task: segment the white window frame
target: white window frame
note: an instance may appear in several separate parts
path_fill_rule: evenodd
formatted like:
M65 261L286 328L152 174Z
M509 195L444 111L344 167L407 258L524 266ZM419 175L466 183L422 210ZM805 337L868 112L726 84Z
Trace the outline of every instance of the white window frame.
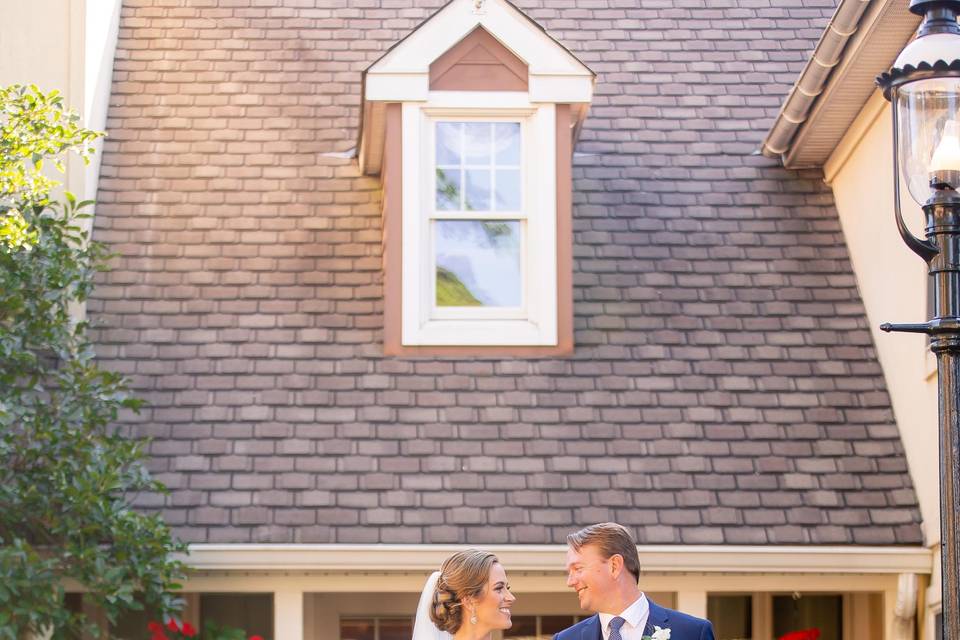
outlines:
M440 346L552 346L557 344L556 114L553 103L530 103L525 94L513 92L432 92L427 102L407 102L402 104L402 235L402 344ZM500 218L525 220L521 246L524 281L523 311L472 308L469 312L449 308L435 313L434 274L434 253L430 234L435 205L434 122L453 119L495 121L521 121L522 149L521 165L524 215L504 214ZM494 219L499 215L483 213L483 219ZM441 218L458 218L443 211Z

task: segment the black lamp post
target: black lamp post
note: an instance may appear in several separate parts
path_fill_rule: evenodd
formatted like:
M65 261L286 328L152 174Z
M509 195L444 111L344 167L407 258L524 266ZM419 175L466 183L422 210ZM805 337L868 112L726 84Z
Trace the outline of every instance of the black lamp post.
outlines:
M910 0L910 11L924 17L917 37L900 53L891 70L877 78L877 83L892 104L893 122L895 205L897 227L906 245L927 263L934 290L934 318L919 324L883 324L881 330L926 333L938 362L941 495L942 609L944 640L960 640L960 536L957 529L960 524L960 383L960 192L960 27L957 22L960 0ZM911 195L922 208L926 219L926 240L917 239L905 226L900 207L900 179L906 182Z

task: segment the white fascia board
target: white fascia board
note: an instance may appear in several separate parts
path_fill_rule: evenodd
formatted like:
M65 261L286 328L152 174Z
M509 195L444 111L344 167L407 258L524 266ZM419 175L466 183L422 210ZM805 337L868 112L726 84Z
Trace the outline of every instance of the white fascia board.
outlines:
M531 73L529 77L529 101L534 102L567 103L591 103L594 81L592 76L540 75Z
M368 73L366 77L364 100L369 101L402 102L416 102L427 101L429 94L429 78L428 73L425 69L422 73L406 73L396 74Z
M431 115L437 115L444 109L449 109L461 113L465 111L475 110L479 114L490 114L492 109L501 115L507 115L508 110L516 110L516 115L527 116L534 112L538 106L531 102L527 93L520 91L509 92L491 91L476 92L472 91L434 91L429 94L428 102Z
M893 574L910 573L930 575L933 565L933 550L923 547L819 546L689 546L652 545L638 547L643 573L706 573L871 574ZM435 570L449 555L467 546L440 545L255 544L192 544L189 555L177 557L195 571L374 571L380 573ZM494 553L510 571L564 572L567 547L563 545L497 545L484 548Z
M480 12L475 11L473 0L454 0L422 25L370 68L367 73L418 73L452 47L475 28L480 25L527 64L531 73L540 73L570 75L591 75L589 69L518 11L503 0L487 0Z

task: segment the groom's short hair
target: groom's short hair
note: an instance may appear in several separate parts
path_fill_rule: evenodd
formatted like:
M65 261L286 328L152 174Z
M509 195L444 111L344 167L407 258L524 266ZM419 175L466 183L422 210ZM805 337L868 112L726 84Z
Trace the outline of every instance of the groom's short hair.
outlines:
M587 545L594 545L607 560L614 555L620 555L623 559L626 570L639 582L640 568L639 558L635 542L627 529L622 525L611 522L606 522L588 526L567 536L568 545L576 551Z

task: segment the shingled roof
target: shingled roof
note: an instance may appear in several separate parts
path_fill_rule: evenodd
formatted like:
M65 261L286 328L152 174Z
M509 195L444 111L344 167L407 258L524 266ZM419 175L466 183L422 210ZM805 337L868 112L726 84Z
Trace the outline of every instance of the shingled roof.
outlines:
M830 192L816 171L789 171L754 153L834 8L832 0L586 2L520 0L515 4L598 73L594 102L577 146L574 165L575 354L561 359L383 357L380 193L377 178L362 177L348 152L358 136L361 71L443 4L436 0L401 0L374 6L341 3L174 0L124 1L95 233L120 254L89 305L104 363L130 375L149 408L125 419L134 433L151 437L152 467L173 493L143 498L143 508L161 509L183 538L193 542L561 543L572 527L612 518L631 527L642 544L921 544L918 506Z

